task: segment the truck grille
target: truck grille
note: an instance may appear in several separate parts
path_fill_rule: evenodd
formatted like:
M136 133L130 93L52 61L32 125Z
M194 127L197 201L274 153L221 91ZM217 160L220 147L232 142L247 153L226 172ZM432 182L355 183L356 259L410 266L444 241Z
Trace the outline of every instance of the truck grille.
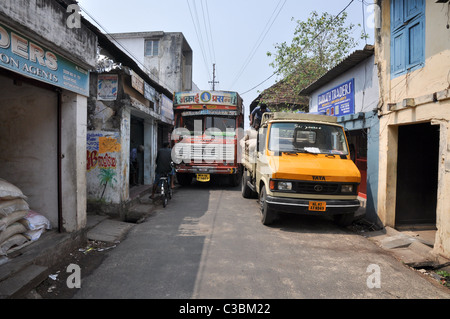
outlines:
M309 194L324 194L329 195L334 194L338 194L340 189L340 185L335 183L317 183L311 182L313 183L301 182L296 182L292 185L296 193Z
M197 144L183 143L179 143L175 145L175 153L177 157L182 159L184 162L191 161L203 161L211 163L217 161L234 161L235 155L235 144Z

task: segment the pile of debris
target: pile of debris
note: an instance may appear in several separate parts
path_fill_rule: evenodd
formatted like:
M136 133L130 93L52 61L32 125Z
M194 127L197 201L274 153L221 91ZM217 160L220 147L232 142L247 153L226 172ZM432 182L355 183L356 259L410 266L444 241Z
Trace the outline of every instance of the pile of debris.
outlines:
M51 229L50 221L42 215L31 210L27 202L27 198L19 188L12 184L0 178L0 259L5 260L5 256L28 245L33 242L39 239L42 233L46 230Z

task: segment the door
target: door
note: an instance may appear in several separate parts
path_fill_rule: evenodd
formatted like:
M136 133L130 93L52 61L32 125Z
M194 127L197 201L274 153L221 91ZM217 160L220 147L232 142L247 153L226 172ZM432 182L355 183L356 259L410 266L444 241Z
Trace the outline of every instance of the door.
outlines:
M398 152L397 175L396 206L396 215L395 220L396 226L405 225L436 225L436 215L439 154L439 126L428 123L400 126L398 132Z

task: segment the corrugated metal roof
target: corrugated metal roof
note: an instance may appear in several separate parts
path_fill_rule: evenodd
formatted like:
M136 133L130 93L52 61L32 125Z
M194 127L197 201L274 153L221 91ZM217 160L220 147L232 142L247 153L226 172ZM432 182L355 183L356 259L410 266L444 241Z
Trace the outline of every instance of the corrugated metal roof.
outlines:
M374 54L374 45L367 45L361 50L357 50L352 53L347 57L317 80L301 91L300 94L305 96L309 95L313 92L334 79L338 76L355 66L361 62Z

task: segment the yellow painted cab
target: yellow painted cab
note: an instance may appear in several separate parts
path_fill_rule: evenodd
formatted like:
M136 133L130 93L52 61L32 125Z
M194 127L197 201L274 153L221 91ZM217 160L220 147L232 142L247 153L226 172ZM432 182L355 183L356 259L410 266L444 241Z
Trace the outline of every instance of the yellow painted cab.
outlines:
M249 130L241 143L243 150L243 160L242 195L246 198L258 196L260 201L262 221L264 225L271 224L277 217L277 212L283 212L305 214L333 215L338 224L347 225L353 221L356 210L361 206L357 196L357 191L361 178L360 173L350 156L347 140L343 127L337 124L337 117L309 114L277 113L265 113L263 117L259 131Z

